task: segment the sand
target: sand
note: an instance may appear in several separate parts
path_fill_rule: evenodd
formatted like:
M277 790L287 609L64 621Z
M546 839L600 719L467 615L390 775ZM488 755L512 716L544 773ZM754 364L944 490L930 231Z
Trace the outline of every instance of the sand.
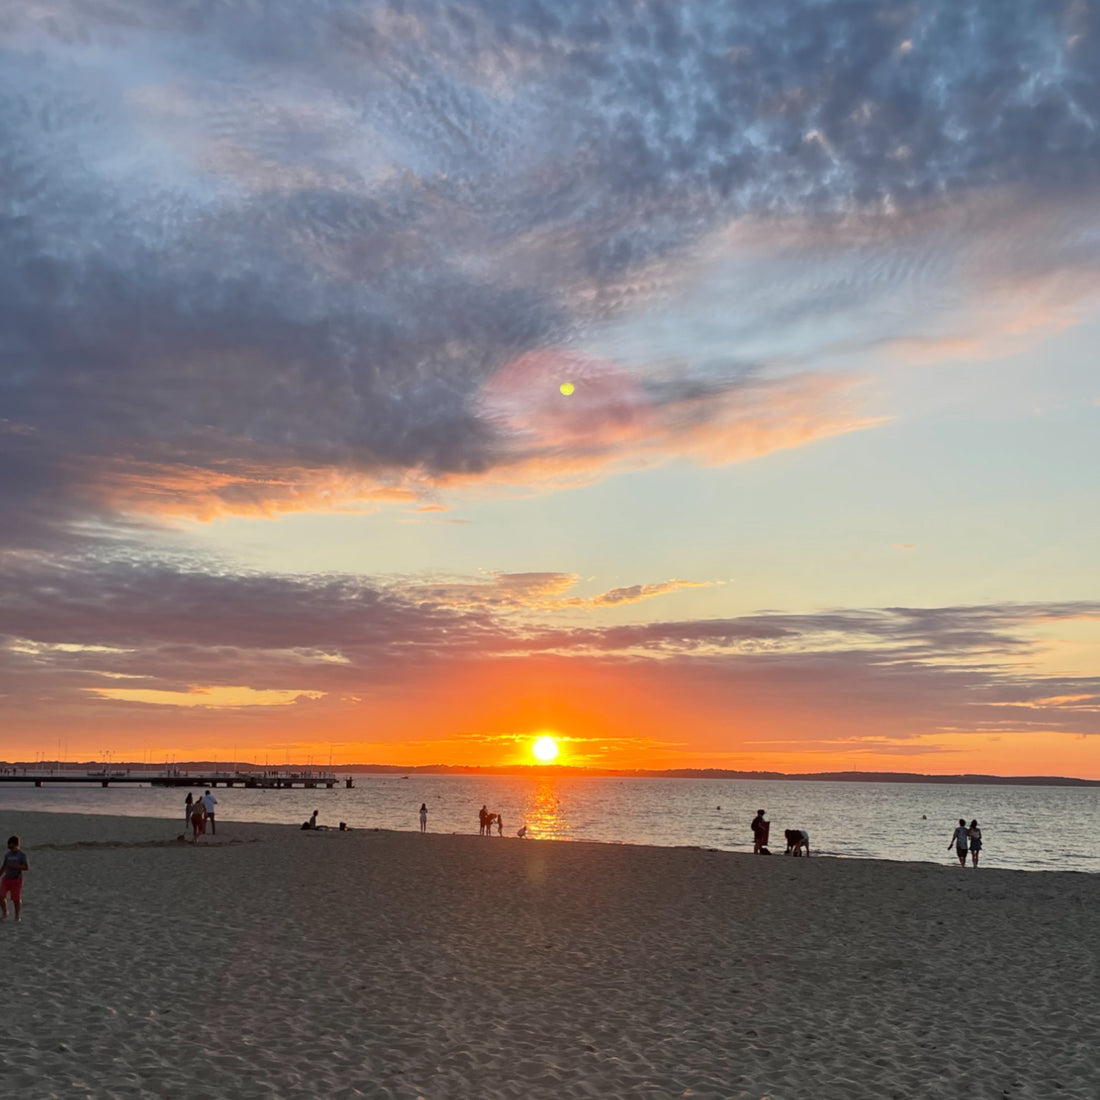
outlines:
M374 831L307 833L294 828L218 821L218 834L194 846L175 841L183 822L1 812L0 833L22 832L29 859L23 922L0 924L4 982L0 1013L3 1094L15 1097L312 1098L386 1097L434 1100L705 1097L783 1100L1089 1098L1100 1096L1100 1055L1095 1044L1100 995L1100 876L965 869L944 865L766 857L707 851Z

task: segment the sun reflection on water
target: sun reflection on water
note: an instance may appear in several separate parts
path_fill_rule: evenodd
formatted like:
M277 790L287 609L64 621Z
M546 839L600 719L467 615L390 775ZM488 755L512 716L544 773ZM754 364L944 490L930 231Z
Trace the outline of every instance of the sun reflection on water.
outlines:
M567 839L571 831L563 814L558 784L553 778L541 778L536 780L526 794L524 819L528 829L528 836L540 839Z

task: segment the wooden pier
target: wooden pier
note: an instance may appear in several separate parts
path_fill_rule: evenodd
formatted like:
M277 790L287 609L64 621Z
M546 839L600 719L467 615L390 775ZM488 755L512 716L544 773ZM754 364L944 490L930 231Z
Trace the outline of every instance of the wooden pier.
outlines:
M31 783L38 788L48 783L79 784L99 783L103 788L115 784L143 784L166 787L240 787L256 789L334 788L341 779L347 789L354 788L353 776L338 777L335 772L320 772L309 769L297 771L279 771L275 770L196 773L179 772L173 769L160 772L126 770L74 771L50 769L9 768L0 773L0 783Z

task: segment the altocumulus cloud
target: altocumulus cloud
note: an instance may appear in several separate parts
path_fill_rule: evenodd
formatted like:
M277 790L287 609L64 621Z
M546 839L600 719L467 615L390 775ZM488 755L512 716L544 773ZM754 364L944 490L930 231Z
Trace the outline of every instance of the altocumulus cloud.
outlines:
M860 223L877 243L905 237L936 211L979 208L991 194L1003 212L1022 193L1036 208L1094 210L1100 113L1098 6L1085 0L923 4L749 3L399 3L152 4L43 0L0 15L0 250L0 493L6 545L43 545L133 513L245 513L414 497L432 485L577 476L684 452L719 462L871 424L838 381L796 375L748 338L736 354L648 362L612 334L638 311L675 293L734 226L774 220L806 240ZM608 435L601 446L508 382L531 354L559 356L599 340L628 363L604 370L597 397L574 407ZM865 294L843 275L769 302L746 296L738 325L746 334L838 309ZM1086 287L1096 283L1081 224L1041 250L1007 245L1020 281L1064 271ZM857 266L881 287L907 280L887 259ZM911 337L903 325L874 339ZM914 246L903 268L924 263Z

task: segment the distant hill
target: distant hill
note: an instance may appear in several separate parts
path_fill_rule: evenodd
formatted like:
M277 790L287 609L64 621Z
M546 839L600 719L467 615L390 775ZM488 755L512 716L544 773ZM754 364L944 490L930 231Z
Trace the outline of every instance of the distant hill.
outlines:
M305 771L410 776L416 774L465 775L559 776L637 778L710 779L858 782L1036 786L1097 787L1100 781L1064 776L1003 776L978 774L929 775L917 773L854 771L799 773L713 769L667 769L663 770L586 768L566 765L519 765L492 767L441 765L402 766L364 763L328 766L324 765L292 763L266 766L269 771ZM180 772L247 771L265 770L263 766L248 762L204 761L173 762L172 769ZM158 772L165 770L163 764L125 762L112 762L109 767L111 771ZM32 762L0 762L0 766L32 770L59 766L48 761ZM100 761L61 763L62 770L97 770L105 767Z

